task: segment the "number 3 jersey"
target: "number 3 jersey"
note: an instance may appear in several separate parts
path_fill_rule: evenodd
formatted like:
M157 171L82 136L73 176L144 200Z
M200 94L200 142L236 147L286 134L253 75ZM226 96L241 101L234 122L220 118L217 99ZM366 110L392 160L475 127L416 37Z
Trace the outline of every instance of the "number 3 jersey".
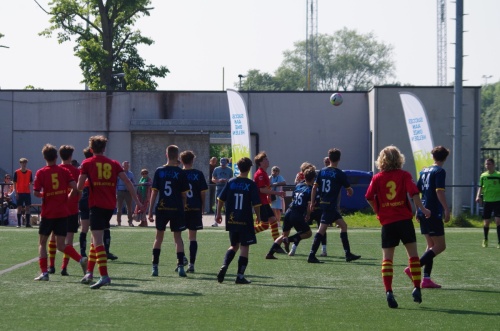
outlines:
M250 232L253 231L253 206L257 206L261 205L259 194L259 190L255 182L247 178L236 177L229 180L224 187L218 197L219 200L225 202L226 218L226 231L236 231L244 227L248 228Z
M419 193L418 189L411 176L407 171L398 169L390 171L383 171L374 175L365 195L365 198L370 201L374 201L374 207L378 219L383 226L394 222L413 218L412 208L408 200L407 193L412 197Z
M324 210L335 210L337 206L337 201L340 191L342 187L349 188L350 186L347 176L343 171L337 168L331 167L325 167L319 171L319 172L314 185L316 185L320 196L320 207Z
M156 206L156 212L173 211L184 211L184 207L182 197L182 193L190 190L189 183L185 171L176 166L165 166L156 169L153 180L152 189L158 191L158 202Z

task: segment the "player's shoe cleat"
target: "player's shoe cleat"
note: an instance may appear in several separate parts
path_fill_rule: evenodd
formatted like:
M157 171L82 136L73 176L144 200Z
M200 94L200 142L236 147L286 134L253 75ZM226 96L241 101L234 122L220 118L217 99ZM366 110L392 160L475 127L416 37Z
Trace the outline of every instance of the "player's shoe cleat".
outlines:
M216 222L215 222L210 226L214 227L218 227L220 225Z
M309 256L307 262L310 263L314 263L318 264L321 263L325 263L319 260L314 256Z
M285 238L283 242L284 246L284 250L288 253L290 252L290 243L288 239L289 238Z
M351 253L347 253L345 258L346 262L349 262L357 260L361 258L361 256L360 255L356 255Z
M102 287L103 286L107 286L111 284L111 280L109 276L102 276L99 280L99 281L89 287L92 289L98 289Z
M327 252L325 251L321 251L323 252L319 255L322 257L326 257L327 256Z
M49 274L47 273L43 273L38 276L39 277L34 278L35 281L49 281Z
M423 278L422 282L421 283L421 288L441 288L442 286L435 283L429 278Z
M223 265L220 269L217 275L217 279L219 283L222 283L224 280L227 270L227 266Z
M404 269L404 273L409 277L411 281L413 281L411 271L409 267L407 267Z
M185 277L187 276L183 265L179 265L181 266L178 266L178 271L179 277Z
M187 273L193 273L195 272L194 265L195 264L190 264L186 270Z
M79 263L80 263L84 276L86 274L88 262L88 258L86 257L82 257Z
M387 302L389 307L392 308L398 308L398 304L392 292L388 291L386 294Z
M484 239L482 243L482 247L486 248L487 246L488 248L488 240L486 239Z
M238 284L249 284L252 282L243 277L242 278L238 277L236 277L235 283Z
M287 254L287 253L281 246L275 249L275 253L282 254Z
M51 266L53 267L49 267L48 269L48 273L51 274L55 274L55 267Z
M294 256L296 252L297 246L294 244L293 244L291 249L288 254L290 256Z
M112 260L113 261L118 259L119 258L115 255L111 253L108 253L107 255L107 259L110 260Z
M277 259L274 255L270 254L267 254L265 258L266 259Z
M83 284L88 284L92 283L93 279L93 274L89 272L87 272L83 278L82 278L80 282Z
M154 265L153 264L151 276L156 277L157 277L159 273L158 272L158 266Z
M66 268L62 269L61 270L61 275L64 276L69 276L69 273L68 273Z
M414 288L414 290L412 292L413 301L419 303L419 304L422 303L422 297L420 288Z

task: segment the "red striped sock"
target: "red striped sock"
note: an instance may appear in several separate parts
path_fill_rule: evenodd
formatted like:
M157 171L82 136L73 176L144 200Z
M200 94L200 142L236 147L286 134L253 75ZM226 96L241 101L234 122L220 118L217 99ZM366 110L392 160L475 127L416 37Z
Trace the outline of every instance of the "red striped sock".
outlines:
M410 257L409 261L409 265L412 276L413 284L414 282L414 287L420 288L421 280L421 269L420 260L418 256L416 257Z
M260 222L254 225L255 234L266 230L269 228L269 223L265 222Z
M95 265L97 261L97 257L94 245L91 243L89 251L88 259L87 272L93 273L95 266Z
M97 261L99 272L101 276L108 276L107 265L107 257L104 245L100 245L95 248L97 257Z
M55 265L55 258L57 250L56 240L50 240L48 244L48 258L49 256L50 267L54 267Z
M68 265L69 261L69 255L68 255L65 253L64 253L62 262L61 269L66 269Z
M392 291L393 270L393 261L391 260L383 260L381 269L382 275L383 284L384 284L386 292L388 291Z
M48 265L47 267L48 259L46 258L41 258L40 256L39 261L39 265L42 273L47 273L48 271Z
M273 240L275 240L279 237L279 233L278 222L276 221L270 223L271 233Z
M64 254L68 255L70 257L74 260L78 262L80 262L81 258L82 258L81 256L75 249L72 245L66 245L66 246L64 250Z

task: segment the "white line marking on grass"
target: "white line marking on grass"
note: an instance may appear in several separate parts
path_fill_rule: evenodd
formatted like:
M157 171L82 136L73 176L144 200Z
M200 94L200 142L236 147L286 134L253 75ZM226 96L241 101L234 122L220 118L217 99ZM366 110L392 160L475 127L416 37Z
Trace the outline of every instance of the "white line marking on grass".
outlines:
M0 271L0 275L4 274L8 272L12 271L25 266L34 262L38 261L39 258L37 257L30 260L13 266L4 270L2 270Z

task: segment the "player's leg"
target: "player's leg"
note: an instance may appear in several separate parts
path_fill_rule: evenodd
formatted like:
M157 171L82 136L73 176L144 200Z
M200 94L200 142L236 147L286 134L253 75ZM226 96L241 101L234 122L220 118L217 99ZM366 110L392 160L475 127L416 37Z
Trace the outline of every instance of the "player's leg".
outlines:
M495 217L496 226L498 242L497 244L497 248L500 249L500 217Z
M239 233L230 231L229 230L230 246L226 252L223 261L222 265L217 275L217 279L219 283L223 282L228 268L235 256L237 251L239 250L240 244L240 238Z
M319 228L317 232L314 237L310 252L308 258L308 263L322 263L322 262L318 260L315 256L320 244L323 237L326 232L329 225L323 216L322 215L322 220Z
M158 228L159 223L158 225L159 220L157 216L156 223L157 229L155 239L153 246L152 255L152 276L156 277L157 275L158 277L158 267L160 258L161 250L161 246L164 238L165 230L163 227Z
M284 228L282 235L277 238L273 243L269 251L266 256L266 259L277 259L274 255L276 252L280 247L280 245L285 241L283 240L288 240L288 236L290 232L290 230L285 230Z
M184 249L184 244L181 236L182 232L178 231L174 231L173 234L174 241L176 250L177 262L177 270L180 277L186 277L186 274L184 268L184 260L185 256Z
M134 227L132 216L133 212L132 205L132 197L128 191L125 192L124 200L125 198L125 200L127 212L128 223L130 227Z
M249 250L249 246L245 244L245 246L241 245L241 249L240 254L238 261L238 265L237 276L235 282L237 284L249 284L252 282L248 280L243 276L248 265Z
M337 225L340 229L341 230L340 235L341 240L345 254L345 256L346 262L350 262L358 259L362 256L351 253L350 249L350 245L348 237L347 229L347 225L345 221L341 217L335 220Z
M117 210L116 214L117 224L119 226L121 226L121 220L123 208L124 196L123 191L117 191Z
M481 246L485 248L488 247L488 240L489 228L491 220L491 216L493 211L493 207L492 203L486 201L483 205L483 216L482 214L483 222L483 232L484 238Z
M57 249L56 238L55 234L52 232L48 241L48 259L49 265L48 270L49 274L54 274L55 272L55 261Z
M393 276L393 263L395 247L382 247L383 254L382 265L381 269L382 279L384 285L386 296L387 303L390 308L397 308L398 304L394 297L392 286ZM382 231L382 246L384 246L384 228Z
M198 247L197 236L197 230L193 230L189 229L188 231L189 247L189 256L190 256L188 269L185 271L190 272L194 272L194 267L196 260Z
M42 222L39 229L39 241L38 245L39 257L39 265L41 272L41 274L33 280L42 281L48 281L49 279L48 266L48 262L47 243L50 233L50 229L44 227Z

